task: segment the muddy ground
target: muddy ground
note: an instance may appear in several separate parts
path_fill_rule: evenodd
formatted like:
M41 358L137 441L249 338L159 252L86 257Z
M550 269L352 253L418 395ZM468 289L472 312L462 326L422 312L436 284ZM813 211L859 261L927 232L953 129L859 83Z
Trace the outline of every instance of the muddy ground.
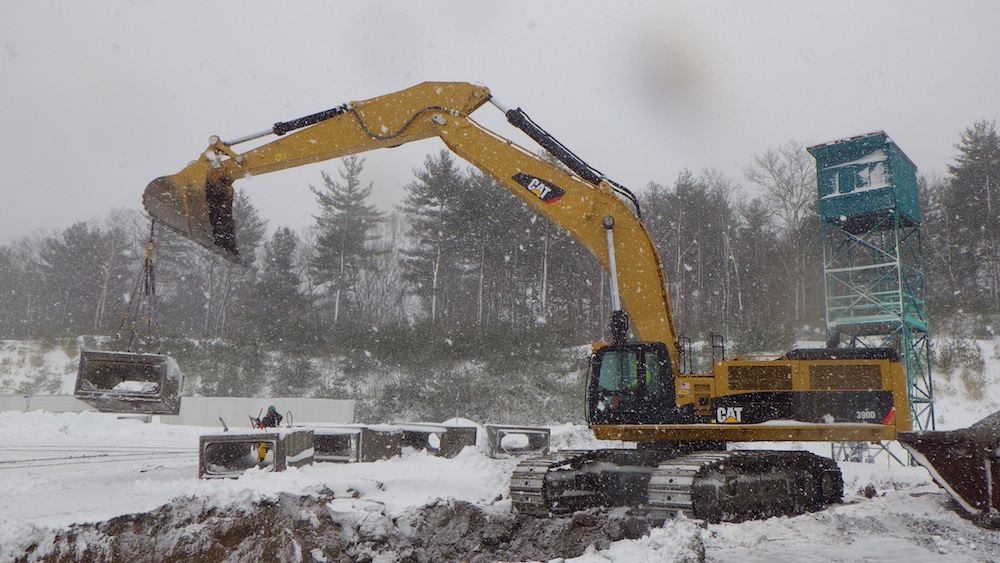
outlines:
M32 545L20 561L62 561L203 562L284 561L352 562L539 561L580 556L591 546L601 550L616 540L640 537L649 531L649 523L621 512L595 510L558 518L542 519L517 515L498 508L482 507L463 502L440 502L412 510L395 518L386 515L380 505L359 499L335 499L332 493L325 492L310 497L284 495L271 499L241 502L226 506L210 505L198 498L179 499L152 512L119 517L102 523L74 525ZM704 548L699 537L691 538L690 561L704 560Z

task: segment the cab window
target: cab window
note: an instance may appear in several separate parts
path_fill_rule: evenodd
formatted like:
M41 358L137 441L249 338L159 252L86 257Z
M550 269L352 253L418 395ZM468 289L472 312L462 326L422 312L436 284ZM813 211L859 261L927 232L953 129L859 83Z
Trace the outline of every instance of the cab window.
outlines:
M642 385L646 394L659 395L659 364L656 352L648 350L623 350L619 351L609 351L602 356L598 386L599 390L615 392L637 391ZM641 365L643 369L643 375L640 379L638 372Z

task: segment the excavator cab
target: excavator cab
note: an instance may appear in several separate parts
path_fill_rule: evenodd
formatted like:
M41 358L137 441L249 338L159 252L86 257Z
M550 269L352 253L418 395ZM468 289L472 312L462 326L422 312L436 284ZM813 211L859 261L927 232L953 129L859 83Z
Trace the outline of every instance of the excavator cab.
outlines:
M588 386L588 420L590 424L645 424L673 422L676 415L674 381L674 373L666 346L658 342L632 342L611 344L599 348L591 355Z

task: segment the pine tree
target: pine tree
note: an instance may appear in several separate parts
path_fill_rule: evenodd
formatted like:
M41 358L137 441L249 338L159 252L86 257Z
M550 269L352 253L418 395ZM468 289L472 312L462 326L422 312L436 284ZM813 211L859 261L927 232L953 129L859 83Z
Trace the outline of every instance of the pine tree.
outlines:
M300 244L298 236L288 227L279 227L263 246L258 265L259 271L257 279L253 282L249 310L245 312L248 324L254 328L260 342L266 346L287 350L311 340L309 332L310 309L308 298L301 292L302 278L294 261Z
M366 262L366 268L361 271L353 294L358 318L371 326L383 326L401 321L404 317L404 297L405 293L402 280L401 254L405 239L402 219L398 213L392 213L381 223L377 232L377 240L373 243Z
M253 269L233 263L183 238L167 229L156 228L157 293L161 296L161 326L168 327L170 333L214 337L240 333L240 328L233 320L241 317L240 310L248 303L246 298L255 274ZM266 231L266 223L244 192L237 192L233 206L236 225L237 245L245 262L252 266L256 259L256 254Z
M360 178L364 168L364 160L356 155L342 159L341 181L337 181L323 171L324 189L309 186L316 197L321 210L316 219L317 236L315 252L310 267L315 279L324 286L328 298L332 303L332 321L339 322L343 310L357 309L352 301L361 272L368 268L377 227L384 221L383 214L368 202L374 186L362 187Z
M453 312L463 320L478 324L502 322L530 326L536 319L546 316L541 304L546 300L547 267L545 252L546 239L558 229L541 219L522 202L498 185L492 178L477 170L470 170L466 180L466 191L475 197L461 197L456 200L457 212L452 226L463 241L461 250L464 276L459 291L464 297Z
M731 313L734 323L735 352L749 353L785 349L789 344L780 339L789 332L783 321L788 317L784 304L788 302L786 295L790 286L780 273L782 269L780 260L781 244L772 212L759 197L736 204L735 209L738 221L732 258L738 283L738 300Z
M43 241L38 254L42 286L38 308L43 314L39 320L47 323L61 335L81 334L106 329L107 316L105 312L125 290L120 281L126 279L123 261L119 259L124 249L124 238L117 232L106 232L86 222L79 222L66 229L59 234ZM109 284L113 281L117 284L113 289Z
M949 180L943 204L950 226L951 235L949 256L964 269L958 280L959 286L951 289L960 296L957 304L966 308L996 311L1000 300L1000 210L1000 141L995 122L982 120L977 122L962 133L954 165L949 166Z
M9 338L19 336L19 330L20 321L26 317L25 300L19 289L28 287L20 282L27 279L23 274L23 270L18 262L15 247L8 245L0 245L0 287L8 288L0 292L0 333L5 334Z
M416 180L406 186L407 194L404 199L403 210L409 221L411 246L403 252L404 280L409 283L410 290L422 303L431 322L450 318L454 320L451 309L460 299L459 293L464 267L468 254L466 246L468 235L459 226L467 224L468 219L461 214L461 199L467 196L464 176L458 168L454 158L448 151L442 150L436 158L429 156L425 159L424 169L415 171Z
M937 324L954 310L960 308L964 292L960 289L968 282L976 278L972 273L976 266L973 260L964 261L955 258L954 253L959 252L961 247L955 241L957 235L955 218L949 214L947 199L949 195L950 180L943 177L919 175L918 180L922 226L922 241L925 275L925 279L934 282L927 284L929 317Z
M723 294L726 289L726 275L730 270L726 241L734 224L727 196L720 184L710 187L706 178L697 178L689 171L683 171L678 177L672 191L657 184L651 184L641 199L646 224L663 261L675 318L682 331L692 336L712 330L724 330L727 297Z

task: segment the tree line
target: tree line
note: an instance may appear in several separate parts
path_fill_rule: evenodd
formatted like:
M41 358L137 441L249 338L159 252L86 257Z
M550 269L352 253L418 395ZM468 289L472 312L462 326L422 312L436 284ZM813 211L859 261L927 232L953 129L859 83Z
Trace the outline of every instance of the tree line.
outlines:
M60 231L26 237L0 246L0 333L6 339L69 338L83 334L128 337L134 323L138 332L148 331L139 315L127 316L129 299L155 300L155 316L161 336L203 342L242 343L265 354L269 349L298 358L339 357L338 373L365 373L364 390L391 389L394 370L405 362L416 366L430 350L456 360L524 344L523 335L531 334L542 350L606 340L609 304L606 275L583 247L534 213L482 173L443 151L428 156L405 188L405 198L391 210L379 210L370 202L374 188L360 155L340 159L336 174L321 171L319 185L309 186L317 201L313 226L299 233L283 225L271 230L241 190L234 203L239 247L249 266L234 265L158 226L154 230L155 295L150 296L139 282L151 227L148 218L135 209L113 210L100 220L82 221ZM824 289L814 161L801 144L791 141L754 157L738 180L716 170L684 171L670 184L651 182L637 193L646 224L662 257L679 332L699 341L711 332L727 336L736 351L781 351L798 338L824 340ZM924 262L932 327L964 322L966 326L987 327L1000 310L1000 146L994 121L979 121L960 134L956 157L943 177L920 177ZM280 381L287 392L314 393L321 369L314 363L287 367ZM238 394L240 378L221 373L201 391ZM278 383L257 381L258 390Z

